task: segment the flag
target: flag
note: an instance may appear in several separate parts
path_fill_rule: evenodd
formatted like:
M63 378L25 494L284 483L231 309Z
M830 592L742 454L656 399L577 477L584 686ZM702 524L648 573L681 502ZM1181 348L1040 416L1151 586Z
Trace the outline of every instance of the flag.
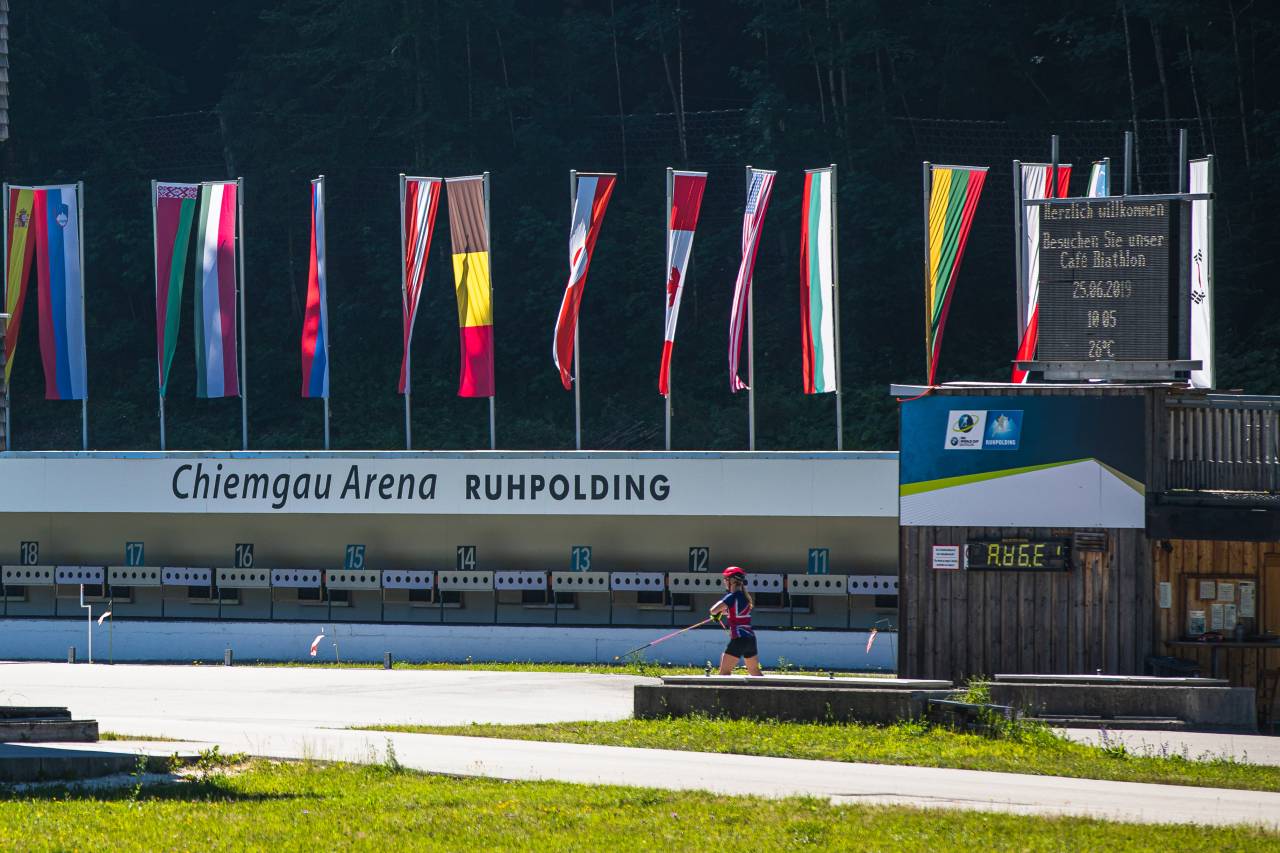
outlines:
M731 392L735 392L749 388L739 377L739 364L752 276L759 239L776 172L752 168L744 213L742 233L742 255L736 281L729 330L729 367Z
M658 382L660 394L667 397L670 393L670 365L680 305L696 227L706 183L707 173L674 171L672 175L671 205L667 217L667 273L665 301L664 341Z
M494 371L494 340L488 218L485 196L485 177L476 176L446 180L454 278L459 320L460 364L458 395L462 397L493 397L495 392Z
M324 182L322 177L311 181L311 228L307 299L301 343L302 373L301 397L306 398L329 398L329 369L325 224Z
M1109 164L1107 160L1093 162L1091 167L1087 191L1087 197L1098 198L1109 196Z
M804 178L800 247L801 257L801 294L802 368L804 392L810 394L834 392L837 388L833 252L834 240L833 224L832 169L826 168L807 171Z
M873 627L869 633L865 649L865 653L868 654L871 652L874 642L878 632L878 629Z
M238 214L236 182L210 182L201 184L201 193L193 294L197 376L196 391L198 398L239 397L237 363L237 276L236 263Z
M83 400L87 393L87 378L83 305L83 274L80 264L80 236L79 191L76 185L36 188L33 195L32 225L35 231L35 255L40 313L39 339L45 378L46 400Z
M325 635L321 633L314 638L310 646L309 653L310 657L316 657L320 642L323 640Z
M403 237L402 256L404 260L402 288L403 352L398 392L404 394L410 390L409 367L412 334L423 285L442 181L437 178L403 177L402 182L402 233Z
M153 217L156 311L158 385L162 398L167 392L167 384L179 337L181 304L191 243L190 239L200 194L200 184L161 183L153 181Z
M5 295L4 310L10 317L4 344L4 379L7 386L11 374L26 294L27 283L34 254L34 236L31 230L35 189L23 187L8 187L9 216L6 225L8 231L7 288Z
M1024 205L1020 213L1023 224L1023 253L1021 276L1017 284L1018 296L1018 320L1021 331L1015 360L1034 360L1038 337L1038 296L1040 207ZM1059 163L1056 192L1052 191L1051 165L1024 163L1021 167L1021 197L1024 201L1051 197L1066 198L1072 165ZM1017 369L1016 364L1012 369L1012 382L1026 383L1029 372Z
M1190 379L1192 387L1212 389L1215 383L1213 311L1213 246L1210 217L1210 201L1202 199L1191 201L1191 238L1189 250L1191 275L1190 308L1190 358L1202 362L1202 369L1191 371ZM1190 192L1196 194L1210 194L1212 190L1212 158L1190 160Z
M988 167L931 166L929 176L928 247L929 251L926 286L926 356L928 385L934 384L944 328L965 248Z
M614 173L578 174L572 214L569 248L570 272L556 323L553 350L553 358L564 388L570 391L575 378L571 376L575 337L580 307L590 261L611 194L617 181Z

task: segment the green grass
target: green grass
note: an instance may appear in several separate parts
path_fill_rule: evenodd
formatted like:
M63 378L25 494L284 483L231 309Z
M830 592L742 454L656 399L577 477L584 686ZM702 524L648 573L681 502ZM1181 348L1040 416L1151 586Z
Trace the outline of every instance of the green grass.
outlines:
M393 763L369 766L258 763L235 775L214 773L192 782L84 793L66 789L0 796L0 848L27 850L331 850L335 849L544 850L790 850L803 847L826 850L1077 850L1280 851L1280 834L1244 827L1217 828L1120 824L1080 818L1042 818L967 811L924 811L901 807L833 806L819 799L767 799L614 787L428 776L396 769Z
M611 663L594 663L590 664L492 661L440 662L393 662L393 669L404 670L535 672L636 675L654 677L669 675L703 675L706 667L692 667L630 659ZM805 669L780 658L772 668L765 664L765 675L789 674L846 677L892 677L893 673L879 672L837 671ZM332 668L382 669L381 663L319 661L287 662L254 661L236 664L267 667L309 667ZM746 671L739 666L738 673L743 675Z
M540 725L473 724L458 726L401 725L369 727L387 731L501 738L855 762L968 769L1094 779L1274 791L1280 791L1280 767L1251 765L1223 757L1133 752L1117 742L1106 748L1072 742L1037 724L1017 724L995 737L958 732L911 721L888 726L773 722L687 717L670 719L577 722Z
M170 738L142 735L137 735L107 731L101 731L98 737L98 741L131 741L146 742L150 741L159 742L168 742L174 740Z

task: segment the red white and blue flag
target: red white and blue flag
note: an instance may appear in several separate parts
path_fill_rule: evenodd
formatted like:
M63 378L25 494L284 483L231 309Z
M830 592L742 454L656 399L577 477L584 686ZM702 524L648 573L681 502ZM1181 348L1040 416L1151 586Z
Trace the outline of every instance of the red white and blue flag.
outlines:
M329 398L329 368L326 259L325 240L324 180L322 176L311 181L311 231L307 297L301 345L302 369L302 398Z
M565 390L571 390L574 378L571 373L574 356L575 335L589 264L610 197L616 183L616 175L612 173L578 174L572 213L569 247L570 272L556 324L553 345L553 359Z
M402 222L404 267L402 277L403 354L398 390L402 395L410 391L409 368L412 334L425 278L426 268L442 184L442 178L402 177Z
M38 283L39 323L39 341L45 377L46 400L84 400L87 395L87 372L83 302L83 271L81 267L80 193L78 184L32 188L30 222L34 238L34 258Z
M730 387L732 392L748 389L748 385L739 378L739 366L752 278L760 234L765 216L776 172L767 170L751 169L751 178L748 186L742 233L742 256L736 280L729 329L729 363Z
M1019 214L1023 217L1024 250L1021 279L1018 283L1018 323L1022 331L1016 355L1018 361L1034 360L1038 340L1038 307L1040 206L1024 206ZM1051 197L1062 198L1067 196L1072 165L1060 163L1057 168L1056 189L1052 177L1053 168L1051 164L1022 163L1021 168L1021 198L1026 201ZM1028 371L1019 370L1015 365L1012 370L1012 382L1023 383L1028 382Z
M679 311L698 217L706 183L707 173L674 171L672 175L671 205L667 217L667 275L665 301L666 307L664 341L660 367L659 390L664 397L670 395L670 367Z

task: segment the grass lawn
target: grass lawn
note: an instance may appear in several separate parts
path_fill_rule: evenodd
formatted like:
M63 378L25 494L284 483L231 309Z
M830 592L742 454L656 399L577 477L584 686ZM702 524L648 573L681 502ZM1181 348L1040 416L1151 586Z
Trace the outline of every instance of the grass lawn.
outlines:
M594 663L588 664L525 662L469 661L463 662L393 662L393 669L426 670L460 670L516 672L552 672L559 673L635 675L653 677L668 675L703 675L706 667L691 667L638 660L627 660L611 663ZM787 663L784 659L780 666L764 668L767 675L792 675L815 674L825 676L832 674L836 677L894 677L891 672L874 672L809 670ZM304 667L382 669L382 663L339 663L330 661L312 662L285 662L253 661L236 664L269 667ZM745 674L745 670L739 666L736 674Z
M255 763L235 775L210 774L200 781L90 793L48 789L35 794L0 794L0 848L25 850L305 850L360 849L773 850L797 848L867 850L985 849L998 850L1280 850L1280 835L1255 829L1133 825L1072 818L1040 818L962 811L924 811L897 807L833 806L816 799L767 800L628 788L425 776L384 766Z
M626 720L606 722L578 722L537 725L384 726L370 727L388 731L517 739L873 763L969 769L1120 781L1145 782L1270 791L1280 791L1280 767L1250 765L1221 757L1133 752L1118 744L1105 748L1071 742L1038 725L1019 724L999 738L967 733L911 722L887 726L769 722L687 717L662 720Z

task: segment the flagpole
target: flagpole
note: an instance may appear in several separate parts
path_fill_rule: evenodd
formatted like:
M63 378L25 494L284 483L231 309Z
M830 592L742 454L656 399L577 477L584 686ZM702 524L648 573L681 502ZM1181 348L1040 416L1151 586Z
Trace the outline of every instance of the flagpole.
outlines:
M3 266L3 285L0 304L0 313L4 313L8 303L9 277L9 232L11 227L10 216L10 183L4 182L2 186L3 192L3 213L4 217L3 238L4 261ZM4 393L0 400L4 405L4 436L3 449L12 449L11 426L11 392L3 373L8 371L7 360L0 365L0 388L3 388ZM5 337L15 333L9 326L12 321L12 316L6 322ZM4 342L0 339L0 361L3 361Z
M1110 188L1111 184L1111 157L1103 157L1103 168L1104 172L1103 193L1104 196L1111 196Z
M664 270L664 281L670 273L671 233L671 216L673 196L673 169L669 166L666 170L666 209L665 222L666 244L666 262L668 268ZM671 451L671 421L672 417L670 365L668 362L667 391L664 402L665 438L665 450Z
M926 384L931 385L933 377L932 359L931 317L932 307L929 290L930 276L930 239L929 226L931 179L931 165L929 161L922 161L923 198L923 218L924 222L923 237L924 278L926 299L924 317L926 353Z
M76 183L78 218L78 247L81 282L80 292L81 302L81 313L82 335L84 330L85 320L85 292L84 235L83 180ZM86 360L84 386L84 395L82 399L82 450L89 450L87 405L88 397L88 384L87 353Z
M317 277L324 276L325 287L321 290L321 296L324 301L322 308L322 315L325 321L321 326L326 362L326 379L331 379L332 363L329 336L327 302L327 247L317 245ZM324 438L324 450L330 450L330 415L329 394L332 382L326 380L323 398ZM327 240L327 232L324 228L324 217L328 206L324 190L324 175L320 174L315 182L319 186L321 203L319 211L320 217L320 232ZM319 266L323 252L325 269L321 270Z
M158 386L160 450L166 450L165 402L163 384L164 363L163 348L160 349L158 361ZM153 235L153 267L156 278L156 294L158 306L158 236L156 232L157 204L157 181L153 179L151 183L151 204ZM159 329L156 334L160 334Z
M836 415L836 450L843 451L843 432L841 346L839 284L838 233L837 165L833 163L830 167L831 173L830 201L831 209L831 239L833 286L833 309L835 373L836 386L835 391Z
M581 429L580 387L581 384L580 351L577 317L575 313L574 324L574 383L575 433L575 446L577 450L582 450ZM572 233L572 212L576 197L578 178L578 170L570 170L571 229Z
M747 283L748 293L747 316L748 374L748 393L749 450L755 451L756 447L755 416L754 346L753 288L754 270L753 268ZM752 168L749 164L745 169L747 195L749 204L752 179Z
M243 177L238 177L235 182L237 187L237 224L239 248L239 279L238 283L240 323L240 385L242 433L242 449L248 451L247 399L246 337L244 259L243 198Z
M493 266L492 239L490 221L490 172L485 170L482 174L484 209L485 235L489 245L490 326L493 330L493 281L492 270ZM490 450L496 450L496 377L491 376L493 391L489 398ZM492 373L496 373L496 334L493 338L493 350L490 368Z
M402 311L407 305L407 290L405 211L406 177L402 172L399 177L400 204L399 209L401 261L400 268L402 283ZM404 397L405 449L410 451L412 443L411 438L410 398L411 362L410 337L404 340L405 350L404 376L405 382Z

